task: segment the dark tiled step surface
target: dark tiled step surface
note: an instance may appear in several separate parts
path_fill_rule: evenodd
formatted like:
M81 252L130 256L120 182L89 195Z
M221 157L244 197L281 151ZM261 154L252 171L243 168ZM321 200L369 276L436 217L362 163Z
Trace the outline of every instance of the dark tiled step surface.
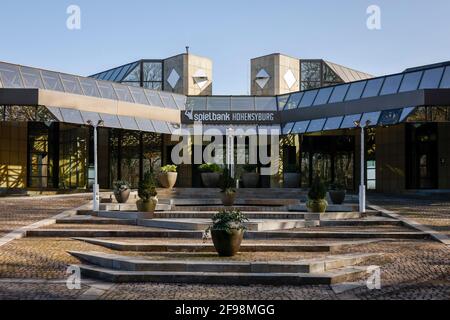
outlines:
M90 238L75 238L73 239L119 251L150 252L216 252L212 243L166 243L155 243L151 241L140 240L124 241ZM240 250L242 252L328 252L332 253L342 249L377 242L380 240L363 240L361 241L344 241L325 243L317 241L314 243L276 243L272 244L252 242L253 243L243 243Z

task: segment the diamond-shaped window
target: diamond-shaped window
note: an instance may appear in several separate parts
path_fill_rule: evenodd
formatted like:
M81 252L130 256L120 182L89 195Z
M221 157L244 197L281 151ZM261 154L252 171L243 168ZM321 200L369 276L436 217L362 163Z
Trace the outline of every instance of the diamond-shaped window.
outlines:
M297 80L294 74L291 70L289 70L285 73L284 78L284 79L289 89L290 89L294 86L297 81Z
M206 73L203 69L198 69L193 76L194 82L198 85L200 89L203 89L207 84L209 79Z
M265 69L262 69L257 73L255 81L262 90L267 84L271 77L270 76Z
M172 70L167 80L167 81L172 88L175 89L176 86L180 78L180 77L176 70L174 69L172 69Z

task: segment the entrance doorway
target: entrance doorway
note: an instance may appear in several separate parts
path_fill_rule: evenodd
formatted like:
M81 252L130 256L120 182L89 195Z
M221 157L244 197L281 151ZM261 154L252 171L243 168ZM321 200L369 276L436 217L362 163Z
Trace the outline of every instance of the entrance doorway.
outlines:
M411 124L407 126L406 133L407 134L406 141L407 177L406 175L407 189L434 189L438 188L438 138L437 123L428 123L426 124Z

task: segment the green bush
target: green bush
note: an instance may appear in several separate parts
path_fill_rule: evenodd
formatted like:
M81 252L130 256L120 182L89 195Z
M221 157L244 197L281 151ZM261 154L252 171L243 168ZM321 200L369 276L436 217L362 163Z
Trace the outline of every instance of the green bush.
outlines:
M222 169L218 164L214 163L206 163L208 164L203 164L199 166L199 170L203 173L221 173L222 171Z
M253 164L247 164L243 166L243 170L248 173L255 173L258 167L257 165Z
M138 193L139 198L144 202L148 202L149 201L151 197L153 197L157 196L156 184L156 180L153 173L151 172L146 172L143 180L139 182Z
M237 210L222 210L213 216L212 220L214 224L206 231L213 230L224 230L229 233L233 230L237 230L246 229L244 224L248 219L241 211L236 209Z
M123 180L118 180L113 183L114 187L114 192L116 193L128 190L129 188L129 183L127 181Z
M167 173L171 172L173 173L177 172L177 166L175 165L168 165L161 167L160 171L163 173Z
M309 200L321 200L325 199L327 194L327 190L326 186L323 181L320 178L316 177L308 194L308 195Z
M229 168L225 168L222 173L220 182L219 183L220 188L222 193L231 193L235 192L236 181L232 178L228 169Z

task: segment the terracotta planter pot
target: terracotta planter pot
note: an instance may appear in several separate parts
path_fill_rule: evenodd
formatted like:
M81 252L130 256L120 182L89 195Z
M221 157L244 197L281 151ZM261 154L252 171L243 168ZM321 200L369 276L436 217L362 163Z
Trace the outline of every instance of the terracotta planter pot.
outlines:
M222 204L225 206L233 206L235 202L236 197L236 193L228 193L222 192L221 195Z
M300 174L296 173L284 173L284 187L287 188L299 188L300 178Z
M235 255L239 252L243 238L244 234L244 230L242 229L236 230L238 229L232 229L229 234L226 230L211 230L211 234L215 248L219 256L226 257L231 257Z
M259 180L260 176L259 173L249 172L244 172L242 175L242 181L245 188L257 188L259 184Z
M346 191L344 190L330 190L329 193L330 198L333 204L340 205L344 203L346 195Z
M168 172L166 173L160 173L158 177L158 179L162 187L165 188L171 189L175 186L177 179L178 172Z
M328 202L324 199L320 199L322 200L308 200L306 206L307 204L308 211L312 213L325 213L328 206Z
M130 189L126 189L126 190L118 192L114 192L114 196L115 196L117 202L122 204L127 202L129 198L131 190Z
M201 176L204 187L209 188L217 188L221 175L221 173L214 172L212 173L201 173Z
M158 203L158 198L156 197L151 197L148 202L147 200L146 202L141 199L136 202L138 214L138 218L141 219L150 219L154 218L154 213L156 209L156 207Z

